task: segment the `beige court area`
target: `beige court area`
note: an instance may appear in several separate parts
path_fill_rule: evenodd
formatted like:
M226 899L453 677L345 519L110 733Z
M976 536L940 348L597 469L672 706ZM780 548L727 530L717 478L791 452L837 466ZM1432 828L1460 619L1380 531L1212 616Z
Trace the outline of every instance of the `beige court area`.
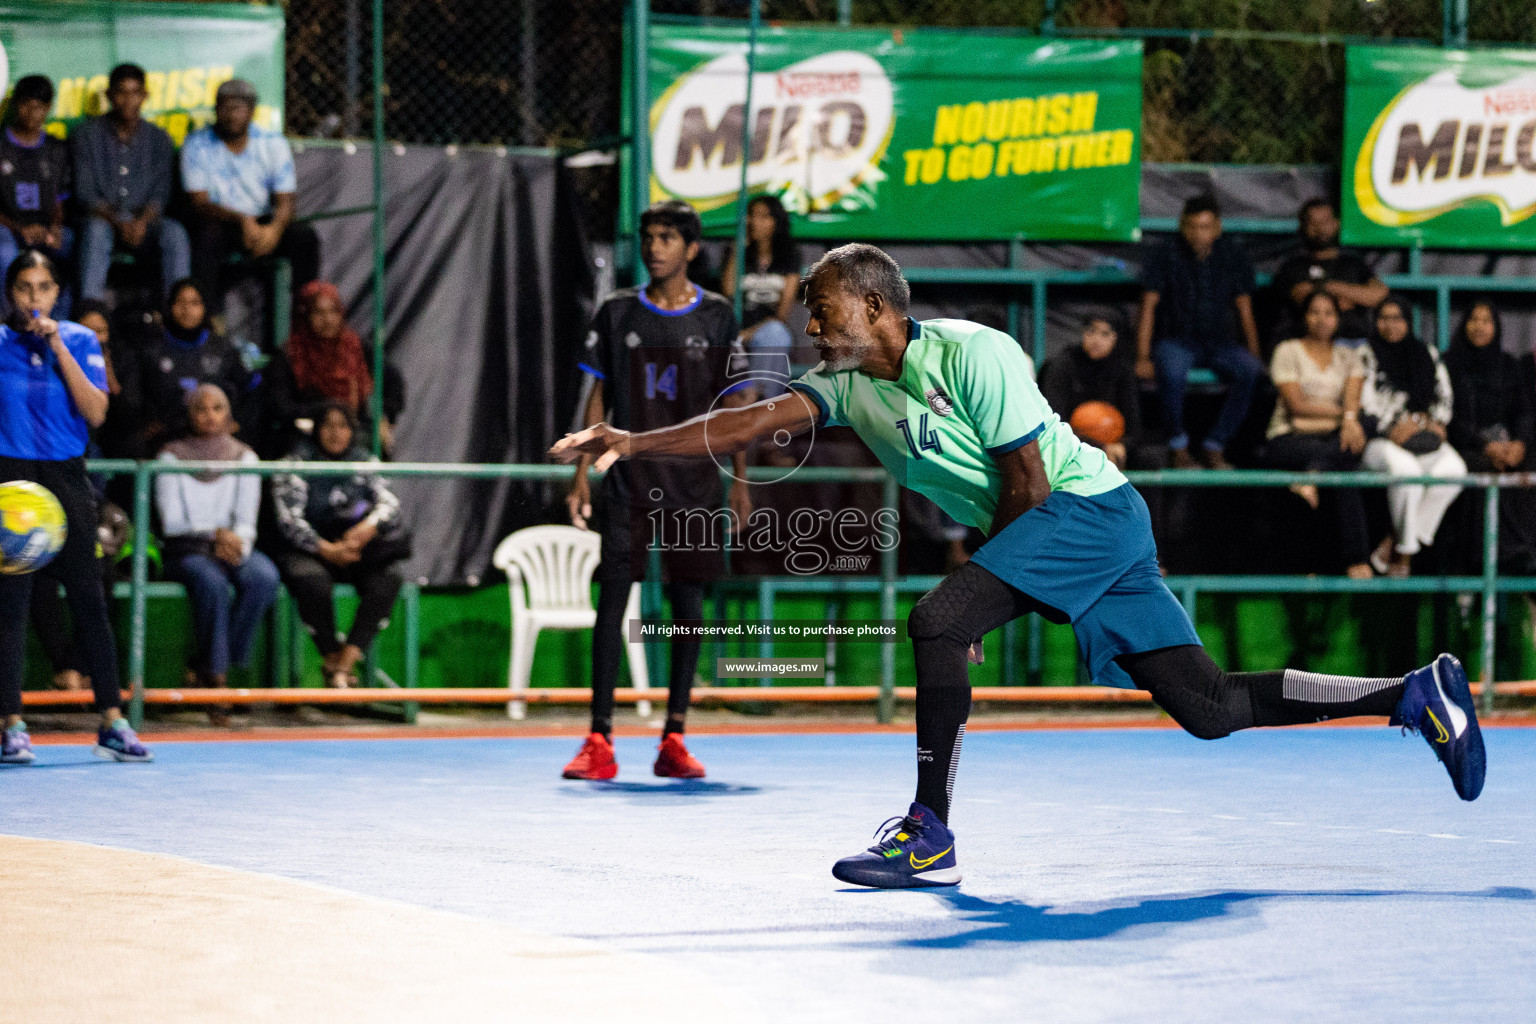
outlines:
M108 1020L141 1024L310 1022L611 1021L726 1022L758 1019L720 994L707 980L652 957L606 949L597 943L520 931L497 923L173 857L70 842L0 836L0 902L8 936L0 950L0 1024Z

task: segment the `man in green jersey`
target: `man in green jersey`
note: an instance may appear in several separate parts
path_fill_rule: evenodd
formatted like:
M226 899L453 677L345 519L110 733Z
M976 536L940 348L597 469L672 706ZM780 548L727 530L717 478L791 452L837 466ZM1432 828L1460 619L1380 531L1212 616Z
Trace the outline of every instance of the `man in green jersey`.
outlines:
M1211 740L1241 729L1380 714L1425 736L1464 800L1476 799L1484 783L1485 755L1467 678L1450 654L1404 677L1367 679L1297 672L1226 673L1209 658L1185 612L1161 580L1146 503L1100 450L1081 443L1050 407L1026 372L1022 350L1010 336L958 319L916 322L906 316L910 291L894 260L877 247L854 243L829 252L806 276L807 329L824 361L790 385L790 394L742 408L719 410L668 428L632 434L599 424L556 443L551 454L566 462L590 454L599 470L622 458L687 458L740 451L760 437L781 441L819 425L849 425L901 482L989 537L973 558L917 603L907 623L916 663L918 772L917 796L905 816L892 819L876 846L836 863L833 875L853 884L892 888L956 884L961 879L948 820L953 783L970 703L967 655L986 633L1029 611L1072 626L1095 680L1145 689L1186 731Z

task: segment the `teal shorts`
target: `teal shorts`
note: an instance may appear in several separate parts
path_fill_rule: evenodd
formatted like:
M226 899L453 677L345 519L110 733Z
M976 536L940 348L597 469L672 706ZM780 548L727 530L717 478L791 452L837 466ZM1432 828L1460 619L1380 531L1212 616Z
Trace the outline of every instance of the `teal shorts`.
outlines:
M1147 505L1130 483L1103 494L1088 497L1055 490L1041 505L1020 516L978 550L971 561L1059 614L1058 621L1071 622L1084 659L1096 684L1131 687L1130 679L1113 661L1119 655L1202 643L1183 608L1161 579Z

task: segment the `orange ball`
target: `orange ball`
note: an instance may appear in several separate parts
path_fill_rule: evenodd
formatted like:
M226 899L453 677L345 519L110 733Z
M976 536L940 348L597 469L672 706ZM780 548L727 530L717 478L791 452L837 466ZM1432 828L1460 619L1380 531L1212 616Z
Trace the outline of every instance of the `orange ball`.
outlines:
M1069 422L1074 431L1081 437L1096 444L1104 445L1119 442L1125 434L1125 421L1120 411L1108 403L1101 401L1090 401L1080 404L1072 413Z

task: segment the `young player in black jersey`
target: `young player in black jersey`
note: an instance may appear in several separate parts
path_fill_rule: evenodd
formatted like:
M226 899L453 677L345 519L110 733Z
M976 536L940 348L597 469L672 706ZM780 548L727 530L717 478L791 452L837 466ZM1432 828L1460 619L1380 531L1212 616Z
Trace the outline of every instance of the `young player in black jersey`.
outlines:
M64 224L64 204L70 197L73 176L67 143L46 133L45 125L54 100L54 89L49 79L40 75L27 75L16 82L11 98L9 119L0 135L0 274L15 259L23 247L41 249L57 262L67 261L73 242L73 235ZM61 320L69 314L68 289L53 311Z
M594 318L581 366L592 384L585 406L584 426L605 422L619 429L641 431L676 424L722 405L745 404L750 392L731 393L732 359L744 370L732 308L727 300L689 281L686 270L698 252L701 225L697 213L686 202L670 201L652 205L640 218L640 245L650 280L644 287L619 290L605 301ZM603 479L599 506L602 541L596 626L593 635L591 733L564 773L566 779L611 779L618 773L611 740L615 687L623 641L623 616L632 583L645 579L649 546L658 546L674 621L702 619L704 590L723 570L724 521L719 467L713 462L639 462L616 465ZM699 778L706 772L687 751L682 733L701 646L697 640L672 642L667 716L654 774L664 777ZM583 529L594 516L587 474L591 459L581 458L566 501L573 524ZM750 513L746 486L738 482L731 489L731 509L742 524ZM745 456L734 455L734 477L744 480Z

